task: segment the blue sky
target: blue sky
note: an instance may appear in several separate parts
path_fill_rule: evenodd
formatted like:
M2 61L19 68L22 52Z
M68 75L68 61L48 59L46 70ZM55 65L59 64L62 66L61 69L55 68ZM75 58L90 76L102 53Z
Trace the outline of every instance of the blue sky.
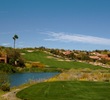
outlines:
M19 38L16 42L16 47L22 48L25 47L35 47L44 46L50 48L58 48L69 49L74 50L72 49L81 50L94 50L99 49L103 50L104 49L109 49L110 51L110 0L0 0L0 45L5 46L9 46L13 47L13 41L12 37L16 34L20 37Z

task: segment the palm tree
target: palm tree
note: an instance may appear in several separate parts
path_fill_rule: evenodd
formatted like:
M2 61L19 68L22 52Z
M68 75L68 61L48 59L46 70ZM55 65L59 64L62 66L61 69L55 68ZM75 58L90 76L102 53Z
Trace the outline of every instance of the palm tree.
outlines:
M13 37L14 41L14 49L15 47L15 42L17 38L18 40L18 35L15 34Z

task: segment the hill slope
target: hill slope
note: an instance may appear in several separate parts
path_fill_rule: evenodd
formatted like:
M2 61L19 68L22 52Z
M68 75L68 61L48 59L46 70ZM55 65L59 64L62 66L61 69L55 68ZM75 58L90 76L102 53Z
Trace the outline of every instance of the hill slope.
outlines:
M26 61L36 62L40 62L50 67L51 68L64 68L65 69L76 68L74 69L83 68L98 69L106 69L101 67L102 66L95 66L87 63L83 63L74 61L68 61L60 60L57 58L56 58L49 54L41 51L37 51L29 52L25 51L22 53L24 53L23 57L27 60Z

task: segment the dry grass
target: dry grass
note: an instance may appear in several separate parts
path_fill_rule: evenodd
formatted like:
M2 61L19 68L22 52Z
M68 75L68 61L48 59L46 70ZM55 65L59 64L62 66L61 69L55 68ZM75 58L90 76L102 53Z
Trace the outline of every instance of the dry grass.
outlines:
M84 69L71 69L68 71L62 73L57 76L50 79L49 81L60 81L58 80L62 81L73 80L88 81L105 81L109 82L110 80L110 74L108 70L93 70L86 68Z

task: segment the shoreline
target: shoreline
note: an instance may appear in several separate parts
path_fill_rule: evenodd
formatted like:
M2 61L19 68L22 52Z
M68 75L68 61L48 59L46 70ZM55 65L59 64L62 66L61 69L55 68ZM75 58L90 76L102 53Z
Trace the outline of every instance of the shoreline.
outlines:
M12 87L10 91L6 93L5 92L2 96L1 94L1 99L4 100L23 100L19 98L17 98L16 94L20 91L30 86L41 82L44 82L55 81L51 79L57 78L56 77L56 75L48 79L46 79L42 81L34 81L27 83L24 84L16 87Z
M37 82L35 83L30 83L32 84L29 83L21 85L20 86L11 88L11 90L9 92L5 93L2 95L1 96L2 100L23 100L19 98L17 98L16 94L23 89L24 89L32 85L37 84Z

